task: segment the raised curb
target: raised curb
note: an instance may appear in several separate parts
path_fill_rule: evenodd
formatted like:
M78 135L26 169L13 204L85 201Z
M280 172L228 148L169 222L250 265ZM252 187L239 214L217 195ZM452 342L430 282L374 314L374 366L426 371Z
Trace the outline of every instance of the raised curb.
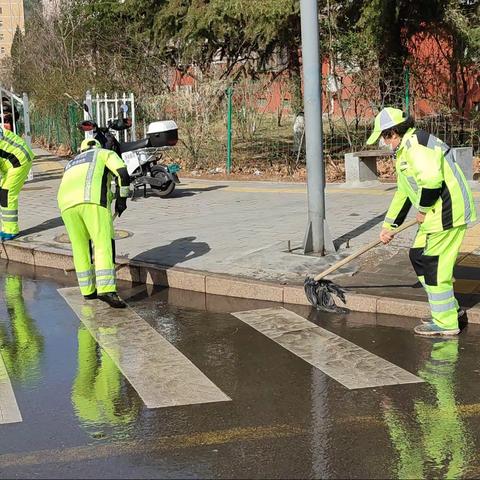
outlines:
M183 290L187 290L205 294L306 306L310 305L304 294L303 286L295 285L284 285L177 267L168 267L157 264L119 258L117 268L117 276L119 280L163 286ZM20 240L0 244L0 259L31 265L35 267L45 267L69 271L73 271L73 259L71 251L43 244L28 243ZM414 318L426 318L429 314L429 308L426 302L353 293L346 293L346 305L351 311L406 316ZM467 311L469 323L480 323L480 308L473 307Z

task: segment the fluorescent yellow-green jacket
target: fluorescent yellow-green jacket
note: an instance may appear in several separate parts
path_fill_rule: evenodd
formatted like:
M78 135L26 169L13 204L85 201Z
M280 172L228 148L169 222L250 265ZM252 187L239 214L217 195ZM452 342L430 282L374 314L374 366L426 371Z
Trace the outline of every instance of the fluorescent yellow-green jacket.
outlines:
M96 148L83 152L67 163L57 197L59 207L61 212L76 205L90 203L109 208L113 197L111 189L111 181L116 177L120 186L119 191L121 197L128 198L129 190L129 176L124 161L114 152L109 150Z
M27 164L29 169L34 156L34 154L30 148L22 138L9 130L0 128L0 169L3 173L12 168L20 168Z
M423 131L412 128L405 134L397 151L396 157L397 190L385 218L384 228L394 229L403 223L412 205L419 211L426 214L425 222L421 226L422 231L426 233L439 232L470 223L476 220L476 213L472 193L463 173L456 162L450 147L436 137Z

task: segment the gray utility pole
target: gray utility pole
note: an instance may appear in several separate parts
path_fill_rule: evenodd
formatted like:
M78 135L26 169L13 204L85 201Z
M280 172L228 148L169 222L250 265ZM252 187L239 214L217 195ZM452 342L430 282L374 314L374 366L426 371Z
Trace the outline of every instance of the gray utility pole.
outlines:
M304 101L306 148L307 177L308 187L308 224L304 244L304 253L315 253L323 255L334 250L325 220L325 186L323 152L322 96L321 75L321 66L319 48L319 33L317 0L301 0L301 19L302 53L304 88Z

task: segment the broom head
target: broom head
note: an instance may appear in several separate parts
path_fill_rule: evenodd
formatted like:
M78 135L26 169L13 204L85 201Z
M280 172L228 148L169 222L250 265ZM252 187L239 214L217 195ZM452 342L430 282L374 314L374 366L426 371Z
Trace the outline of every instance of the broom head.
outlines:
M331 281L323 279L316 282L313 277L307 277L304 282L304 289L308 300L317 310L335 313L347 313L350 311L346 308L337 306L333 296L337 296L344 304L346 303L345 294L345 290Z

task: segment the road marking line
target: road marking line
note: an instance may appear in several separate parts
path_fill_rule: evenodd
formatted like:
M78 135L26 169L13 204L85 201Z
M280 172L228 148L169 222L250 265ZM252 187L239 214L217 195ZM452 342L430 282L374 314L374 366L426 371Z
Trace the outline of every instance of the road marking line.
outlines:
M2 468L38 465L45 464L55 464L76 462L120 456L151 453L171 450L228 444L234 442L259 441L303 435L307 433L303 428L292 425L274 425L266 426L241 427L223 430L185 434L163 437L153 437L147 440L130 440L126 442L118 442L110 444L90 445L63 449L45 450L28 453L0 455L0 464Z
M305 195L307 193L306 186L277 188L279 187L264 187L246 186L244 187L227 184L214 191L221 192L252 193L276 193L299 194ZM327 195L331 193L346 195L350 194L355 195L393 196L395 192L396 183L385 184L389 189L373 188L351 188L343 187L327 186L326 191ZM203 183L189 182L188 179L178 188L187 190L193 188L207 190L213 186L221 185L222 182L209 184ZM480 198L480 191L472 192L474 198Z
M422 379L340 337L329 331L313 324L297 314L280 307L234 313L233 315L307 362L320 370L349 389L369 388L382 386L423 382Z
M480 414L480 406L479 402L474 404L456 404L452 409L443 410L439 408L434 412L439 421L447 421L451 418L453 410L454 411L464 418L469 418L478 417ZM333 421L339 424L347 424L353 427L356 426L363 428L368 425L373 426L385 426L384 419L382 416L376 417L372 415L361 415L357 416L348 416L336 417ZM415 419L415 416L411 417ZM424 400L419 399L420 401Z
M155 408L229 401L231 400L190 361L159 333L130 308L114 310L101 301L85 301L77 288L66 288L58 290L98 343L111 358L142 399L148 408Z
M286 188L264 187L247 187L228 186L214 190L217 192L253 193L280 193L304 195L307 194L306 188ZM331 188L326 190L326 194L335 193L340 193L343 195L349 194L362 195L389 195L393 196L394 191L390 190L372 189L364 189L360 188L354 189ZM205 186L192 183L185 183L179 188L188 191L190 187L200 190L208 190L212 185Z
M6 367L0 352L0 424L18 423L23 421L13 390Z

